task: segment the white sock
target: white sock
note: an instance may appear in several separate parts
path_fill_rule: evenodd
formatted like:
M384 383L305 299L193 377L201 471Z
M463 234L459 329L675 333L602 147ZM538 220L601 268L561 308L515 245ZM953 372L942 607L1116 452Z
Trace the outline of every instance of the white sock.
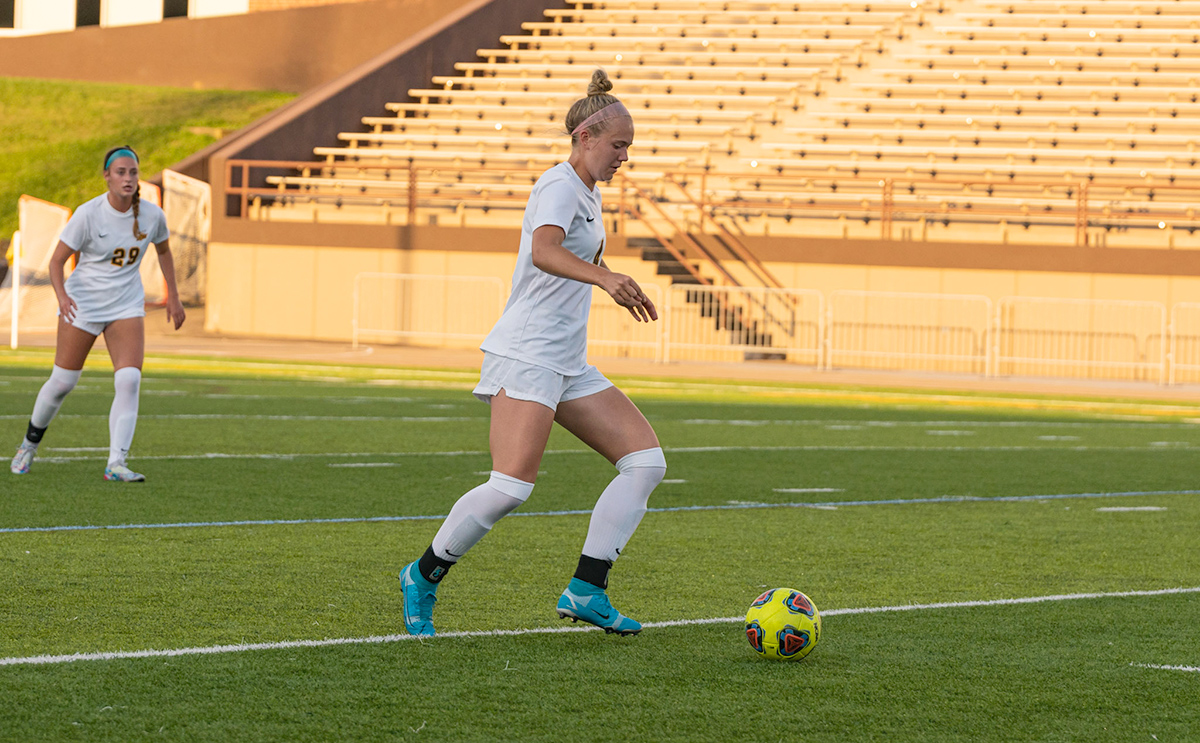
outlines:
M586 540L582 551L583 555L612 563L616 560L638 526L646 511L649 496L665 475L666 463L661 447L630 453L615 463L619 473L608 485L597 502L593 511Z
M75 387L81 376L81 370L67 370L54 364L50 377L40 390L37 396L30 422L34 427L41 429L47 428L59 411L66 397ZM39 442L32 442L26 437L24 445L36 448Z
M455 504L434 538L432 546L435 556L454 563L484 537L500 519L522 504L529 497L534 485L492 470L489 480L463 495Z
M115 371L114 378L115 395L110 412L109 428L110 432L110 444L109 465L124 464L134 436L138 414L141 371L135 367L124 367Z

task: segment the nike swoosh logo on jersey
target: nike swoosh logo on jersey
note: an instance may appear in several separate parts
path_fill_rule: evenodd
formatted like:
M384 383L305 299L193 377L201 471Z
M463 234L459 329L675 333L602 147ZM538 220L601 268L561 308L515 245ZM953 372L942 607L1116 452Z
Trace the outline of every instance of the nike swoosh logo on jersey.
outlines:
M587 217L586 220L588 222L593 222L595 218L591 217Z

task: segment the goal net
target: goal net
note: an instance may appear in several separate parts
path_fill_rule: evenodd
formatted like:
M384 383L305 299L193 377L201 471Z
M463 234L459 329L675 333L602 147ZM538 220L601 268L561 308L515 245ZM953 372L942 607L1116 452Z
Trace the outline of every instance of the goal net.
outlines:
M205 299L205 268L211 225L211 186L206 182L166 169L163 173L163 205L171 237L170 241L180 299L183 304L191 306L203 306Z

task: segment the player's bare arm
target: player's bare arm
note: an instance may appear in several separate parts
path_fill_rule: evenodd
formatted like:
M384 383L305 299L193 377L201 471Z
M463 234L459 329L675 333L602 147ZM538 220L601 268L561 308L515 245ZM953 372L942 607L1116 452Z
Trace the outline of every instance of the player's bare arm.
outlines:
M603 261L598 265L587 262L572 253L562 245L566 233L559 227L552 225L544 225L533 232L532 259L535 267L553 275L595 285L603 289L620 305L627 308L638 322L647 322L658 319L656 308L632 277L609 270Z
M68 322L73 321L77 307L76 303L68 294L65 287L65 264L75 252L66 243L59 241L51 257L49 268L51 283L57 299L61 316Z
M168 240L165 240L155 246L157 253L160 267L167 289L166 309L168 320L173 323L174 329L179 330L186 318L186 313L179 298L173 259Z

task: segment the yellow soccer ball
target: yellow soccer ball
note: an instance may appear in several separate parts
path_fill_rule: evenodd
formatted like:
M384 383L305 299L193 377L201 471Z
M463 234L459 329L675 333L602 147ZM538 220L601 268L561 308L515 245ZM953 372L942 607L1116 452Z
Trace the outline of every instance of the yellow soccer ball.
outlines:
M786 588L776 588L764 592L751 605L745 618L745 631L751 647L762 657L778 660L801 660L817 646L822 628L820 614L813 602L802 591Z

